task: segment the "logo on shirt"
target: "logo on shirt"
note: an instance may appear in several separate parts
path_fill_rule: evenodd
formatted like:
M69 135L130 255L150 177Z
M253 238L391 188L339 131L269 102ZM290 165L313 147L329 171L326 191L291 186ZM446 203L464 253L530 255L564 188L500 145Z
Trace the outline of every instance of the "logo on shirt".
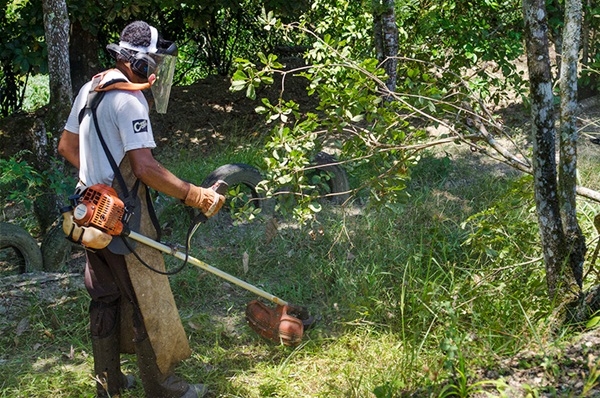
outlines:
M132 121L134 133L137 133L148 132L148 120L144 119L140 119Z

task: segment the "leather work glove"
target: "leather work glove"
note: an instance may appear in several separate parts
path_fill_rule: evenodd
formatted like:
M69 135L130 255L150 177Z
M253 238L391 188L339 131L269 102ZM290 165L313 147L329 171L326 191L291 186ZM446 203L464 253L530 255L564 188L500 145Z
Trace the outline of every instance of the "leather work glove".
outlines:
M219 194L213 189L200 187L190 184L190 188L185 198L184 203L189 206L197 208L207 217L210 217L214 215L220 210L224 203L225 197Z

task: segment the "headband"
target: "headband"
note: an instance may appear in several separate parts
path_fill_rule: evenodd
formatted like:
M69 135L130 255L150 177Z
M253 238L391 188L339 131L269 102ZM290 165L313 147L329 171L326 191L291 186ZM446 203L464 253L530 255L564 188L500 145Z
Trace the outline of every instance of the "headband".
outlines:
M157 50L158 37L158 33L157 29L152 26L149 26L151 33L151 38L150 45L146 47L140 46L135 46L127 42L122 41L118 42L120 47L138 52L147 53L156 53L158 49Z

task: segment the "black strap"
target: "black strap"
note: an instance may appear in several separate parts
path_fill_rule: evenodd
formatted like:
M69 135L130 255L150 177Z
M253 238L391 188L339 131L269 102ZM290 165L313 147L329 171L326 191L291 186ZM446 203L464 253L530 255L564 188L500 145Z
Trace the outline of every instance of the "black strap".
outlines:
M90 109L92 114L93 122L101 144L123 194L123 200L127 210L131 213L135 206L135 200L140 182L138 178L131 190L128 190L127 185L114 158L111 153L101 132L96 111L99 104L107 91L96 92L93 86L88 96L86 105L82 110L79 115L80 124L86 109ZM160 240L161 230L150 193L150 189L146 185L146 201L149 215L158 237L157 239ZM103 85L104 88L119 82L125 82L128 80L122 79L113 79Z
M126 205L131 204L130 201L129 191L122 175L115 160L110 151L101 133L98 121L96 110L97 106L102 98L106 92L99 92L98 95L100 97L96 102L95 106L91 108L95 128L103 149L107 157L111 167L119 184L124 196L124 201ZM138 184L138 180L132 191L132 193Z
M161 237L161 229L157 214L156 213L151 195L149 186L146 186L146 202L149 215L152 223L156 231L157 235L157 240L160 241Z

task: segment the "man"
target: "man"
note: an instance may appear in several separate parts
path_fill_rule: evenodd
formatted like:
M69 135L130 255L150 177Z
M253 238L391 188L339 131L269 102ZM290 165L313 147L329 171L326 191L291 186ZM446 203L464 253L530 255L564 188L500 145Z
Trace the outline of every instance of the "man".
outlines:
M113 186L123 196L122 184L118 183L120 175L133 195L138 197L135 213L140 215L139 225L130 225L131 229L156 239L157 233L153 226L145 197L147 186L184 201L186 205L198 208L207 216L215 215L225 201L223 196L179 179L154 159L150 149L155 147L149 116L149 106L141 90L152 87L156 110L166 110L176 52L176 44L162 39L155 28L142 21L136 21L125 27L121 34L119 44L110 44L107 48L116 61L115 68L102 73L83 86L74 102L72 109L59 143L59 153L79 170L79 190L100 183ZM150 264L153 269L165 270L161 253L138 243L132 254L130 246L124 249L120 237L116 237L107 248L94 251L86 251L85 285L91 297L90 311L90 326L98 397L117 396L122 389L133 388L134 378L123 374L120 369L120 352L135 352L145 395L150 398L191 398L203 396L207 389L201 384L191 385L175 375L173 369L176 364L190 355L190 349L174 301L167 277L144 266ZM90 92L104 95L95 108L91 106L92 98ZM166 76L156 76L166 64Z

